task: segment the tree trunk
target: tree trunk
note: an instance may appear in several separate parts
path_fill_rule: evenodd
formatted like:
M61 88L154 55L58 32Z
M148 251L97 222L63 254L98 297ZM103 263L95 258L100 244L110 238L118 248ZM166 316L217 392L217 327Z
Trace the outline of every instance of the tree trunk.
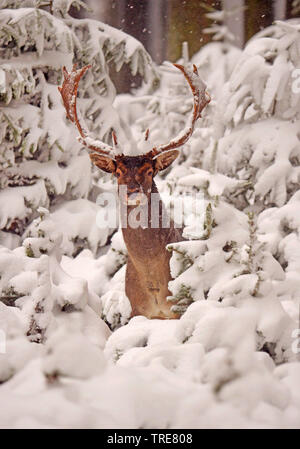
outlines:
M293 0L286 0L286 19L290 19L294 17L292 13L293 9Z
M286 16L287 0L274 0L274 20L285 20Z
M225 20L225 24L230 32L235 36L235 41L234 39L233 44L242 49L244 42L244 38L245 32L244 34L245 21L244 0L222 0L222 9L226 11L231 12L236 11L232 14L226 15Z
M255 34L264 28L272 24L273 20L273 0L263 0L265 1L257 0L245 0L245 4L247 8L245 12L246 21L245 32L245 43Z
M182 53L182 43L187 40L188 44L190 57L196 52L205 44L211 40L211 36L203 33L203 29L209 27L211 21L204 14L208 11L200 4L203 3L216 9L220 9L221 1L209 0L201 2L200 0L168 0L168 23L167 40L168 44L167 53L167 59L174 62L180 58Z

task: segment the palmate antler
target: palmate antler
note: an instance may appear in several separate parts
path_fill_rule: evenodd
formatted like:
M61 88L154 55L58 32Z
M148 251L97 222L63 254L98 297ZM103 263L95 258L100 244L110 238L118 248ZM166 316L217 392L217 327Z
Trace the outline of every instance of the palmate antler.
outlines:
M113 159L115 151L114 148L99 140L94 139L90 136L83 119L77 109L76 102L78 86L80 80L85 73L91 66L87 65L81 69L76 70L75 64L69 74L64 66L63 71L64 79L62 87L58 87L61 94L68 118L76 124L80 135L79 140L86 147L95 152L105 154ZM193 64L193 71L189 71L183 66L178 64L174 64L175 67L182 71L191 88L194 98L193 112L186 127L181 133L168 143L153 148L146 156L153 158L164 152L172 150L181 146L189 139L193 132L197 119L201 117L201 113L205 106L209 103L211 99L209 95L206 91L206 87L198 74L197 68ZM115 145L117 145L117 141L115 133L113 131L113 140ZM148 131L146 134L146 141L148 138Z

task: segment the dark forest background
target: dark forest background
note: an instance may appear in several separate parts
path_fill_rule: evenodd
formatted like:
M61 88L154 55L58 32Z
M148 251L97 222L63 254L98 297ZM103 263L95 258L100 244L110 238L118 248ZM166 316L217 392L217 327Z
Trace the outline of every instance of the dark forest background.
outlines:
M224 24L234 36L234 44L239 47L243 47L252 36L260 30L272 24L274 20L282 20L300 17L300 0L167 0L84 0L94 10L90 13L82 8L79 12L73 8L73 15L79 17L88 17L100 20L135 37L141 41L156 63L160 63L166 60L174 62L179 59L182 53L182 42L188 42L189 55L190 57L208 42L212 40L212 35L202 32L206 27L213 26L213 21L205 15L215 10L225 11ZM122 77L115 75L118 91L129 91L132 86L129 74L122 73Z

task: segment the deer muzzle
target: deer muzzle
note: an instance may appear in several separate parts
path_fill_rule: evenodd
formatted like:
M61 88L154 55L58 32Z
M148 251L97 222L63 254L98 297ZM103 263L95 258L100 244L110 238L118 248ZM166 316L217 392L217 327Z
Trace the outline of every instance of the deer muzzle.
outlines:
M145 194L143 192L141 188L139 189L135 189L132 191L128 189L128 190L125 196L125 204L127 204L129 206L136 206L145 205L147 202L147 198Z

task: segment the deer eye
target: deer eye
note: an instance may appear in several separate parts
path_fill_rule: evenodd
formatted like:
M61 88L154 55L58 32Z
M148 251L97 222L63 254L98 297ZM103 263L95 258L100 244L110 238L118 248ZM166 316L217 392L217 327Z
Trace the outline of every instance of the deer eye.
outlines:
M150 176L153 174L153 170L151 169L150 168L147 172L147 175Z
M120 177L122 172L121 171L120 169L117 169L116 173L116 177L119 178Z

